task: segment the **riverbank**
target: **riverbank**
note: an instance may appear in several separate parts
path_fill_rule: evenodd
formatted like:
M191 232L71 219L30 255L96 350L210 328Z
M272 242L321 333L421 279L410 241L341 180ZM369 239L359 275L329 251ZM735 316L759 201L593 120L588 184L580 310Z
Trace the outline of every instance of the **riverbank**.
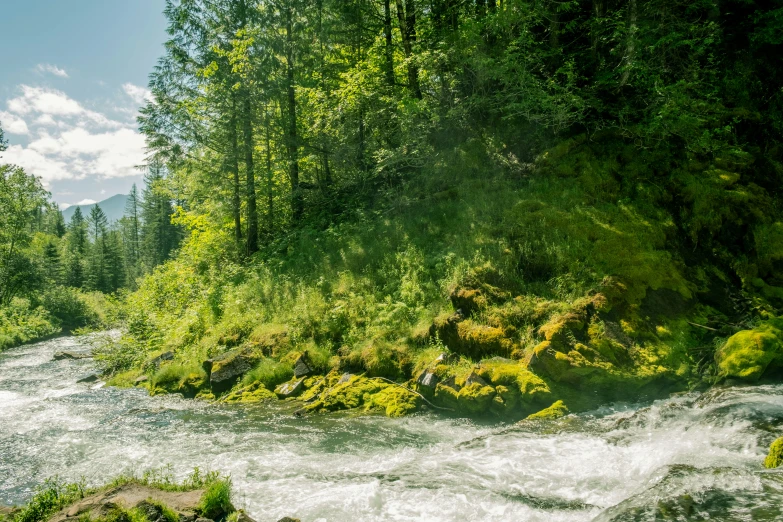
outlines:
M84 522L256 522L244 512L235 508L232 502L233 493L230 479L213 472L203 473L198 468L179 484L171 475L155 470L149 471L140 476L120 476L99 487L87 487L83 481L78 483L66 483L56 478L49 479L36 488L36 493L25 506L0 509L0 522L63 522L75 519ZM284 517L281 522L300 522L289 517Z
M308 522L320 519L378 521L421 519L449 522L468 519L477 521L516 520L547 522L627 521L658 516L663 508L685 517L683 497L695 499L690 508L719 519L727 510L749 519L774 521L783 516L779 469L767 470L762 466L773 441L783 433L783 387L779 385L736 386L677 395L664 400L640 404L618 403L595 410L513 425L491 417L473 419L423 412L400 418L342 412L294 417L298 406L289 400L250 404L187 400L177 393L152 396L144 389L105 387L100 382L76 383L96 368L90 359L53 360L58 351L84 352L92 348L92 337L64 338L11 349L0 355L0 505L24 505L46 478L58 475L65 481L102 485L120 473L166 466L180 482L197 466L230 476L237 494L234 503L257 522L275 522L287 515Z

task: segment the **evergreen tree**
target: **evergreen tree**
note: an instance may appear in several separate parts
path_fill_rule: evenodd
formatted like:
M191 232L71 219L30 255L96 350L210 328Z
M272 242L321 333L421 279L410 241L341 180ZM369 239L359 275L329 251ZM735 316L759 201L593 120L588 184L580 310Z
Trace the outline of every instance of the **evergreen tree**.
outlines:
M171 257L172 252L177 248L179 240L179 232L176 226L171 222L174 211L171 199L165 192L163 169L160 165L153 164L145 177L145 185L141 207L141 217L140 240L143 263L147 271L151 271L154 267L164 262Z
M79 207L77 207L67 228L65 239L65 283L70 286L79 288L83 286L85 282L84 277L84 268L85 256L88 245L88 239L87 224Z
M87 222L91 243L87 259L87 264L86 285L90 290L107 291L109 284L109 275L107 272L106 260L107 256L107 219L100 206L96 205L91 210Z

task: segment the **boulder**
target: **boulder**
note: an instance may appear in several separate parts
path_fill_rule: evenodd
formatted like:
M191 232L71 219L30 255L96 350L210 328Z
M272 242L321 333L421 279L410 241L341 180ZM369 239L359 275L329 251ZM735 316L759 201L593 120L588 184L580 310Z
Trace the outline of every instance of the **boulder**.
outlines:
M783 437L776 439L772 444L770 448L769 453L764 462L764 466L769 469L773 469L783 465Z
M298 378L306 376L314 372L313 365L309 358L307 351L304 351L294 363L294 376Z
M720 377L740 379L747 381L757 381L767 373L783 370L783 319L777 318L762 323L752 330L743 330L731 336L715 355Z
M301 522L301 520L299 519L289 517L285 517L281 519L277 522Z
M97 382L99 379L99 375L95 373L91 373L77 380L77 383L88 383Z
M244 512L244 510L238 510L237 513L236 518L236 522L255 522L255 520L253 519Z
M251 349L244 348L225 353L215 358L205 361L202 365L208 376L211 389L216 393L220 393L229 389L235 384L238 379L253 368L260 361L261 356Z
M337 384L343 384L349 382L353 375L347 372L344 372L338 381Z
M439 380L435 372L428 370L423 370L419 375L416 380L417 385L422 388L429 390L434 390Z
M93 355L88 353L73 352L65 351L59 351L54 353L53 359L57 361L62 360L73 360L88 359L93 358Z
M149 382L149 377L146 375L141 375L134 380L134 385L138 386L139 385L145 382Z
M304 378L300 378L280 385L276 387L275 392L276 395L281 398L296 397L304 391Z

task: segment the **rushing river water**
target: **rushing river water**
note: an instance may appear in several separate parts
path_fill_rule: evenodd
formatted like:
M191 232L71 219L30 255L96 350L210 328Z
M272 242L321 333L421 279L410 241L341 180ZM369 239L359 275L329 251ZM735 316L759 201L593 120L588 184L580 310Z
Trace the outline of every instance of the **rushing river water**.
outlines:
M286 515L312 521L432 520L453 521L534 521L783 520L783 473L761 468L769 443L783 433L783 385L726 389L677 397L649 405L616 407L546 423L517 426L481 424L424 414L402 419L340 414L295 418L285 406L225 406L171 397L149 397L141 390L122 390L75 382L93 368L90 360L52 361L55 350L88 350L85 338L61 338L0 353L0 504L24 504L40 481L53 475L97 485L123 472L136 472L170 465L176 476L184 476L196 466L231 473L240 504L259 522L274 521Z

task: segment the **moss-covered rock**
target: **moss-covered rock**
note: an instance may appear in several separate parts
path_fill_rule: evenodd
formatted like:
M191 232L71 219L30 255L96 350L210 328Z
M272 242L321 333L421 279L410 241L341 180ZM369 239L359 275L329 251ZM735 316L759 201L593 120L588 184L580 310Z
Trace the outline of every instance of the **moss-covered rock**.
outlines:
M382 411L389 417L401 417L417 411L420 407L422 401L420 396L400 386L391 385L382 389L376 393L370 395L365 400L365 410L378 410Z
M769 469L773 469L783 465L783 437L776 439L771 445L768 456L766 457L764 462L764 466Z
M263 383L259 382L256 382L250 385L233 391L221 398L221 401L232 403L254 403L277 400L277 395L265 387Z
M569 412L568 408L562 400L558 400L549 407L528 416L525 420L552 420L560 418L568 414Z
M775 318L762 323L754 329L741 331L730 337L727 341L716 353L715 357L719 372L721 377L735 378L750 381L758 381L765 373L783 369L783 319Z
M228 390L235 384L237 380L256 366L262 360L262 354L251 348L246 348L248 347L230 351L212 359L203 362L203 367L209 378L209 383L214 393L220 393Z
M337 383L333 386L324 390L314 401L304 406L304 411L309 412L335 411L353 409L360 407L370 400L370 396L377 393L390 385L382 381L361 376L354 375L343 381Z

